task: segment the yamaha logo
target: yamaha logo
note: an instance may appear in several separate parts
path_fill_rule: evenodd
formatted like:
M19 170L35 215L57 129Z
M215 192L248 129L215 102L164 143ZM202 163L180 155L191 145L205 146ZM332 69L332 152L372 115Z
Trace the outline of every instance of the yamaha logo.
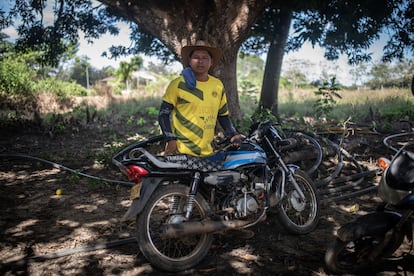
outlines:
M170 156L166 156L167 160L170 161L187 161L187 156L185 155L168 155Z

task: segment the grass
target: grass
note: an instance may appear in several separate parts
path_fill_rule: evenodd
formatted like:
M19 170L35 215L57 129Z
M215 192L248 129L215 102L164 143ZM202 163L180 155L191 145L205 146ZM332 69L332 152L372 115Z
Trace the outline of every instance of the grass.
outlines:
M310 120L314 122L329 121L343 122L347 120L354 122L375 123L392 125L394 122L403 120L414 121L414 97L409 89L361 90L340 90L341 99L335 98L336 103L331 103L333 108L325 118L315 118L316 110L315 104L319 96L315 94L316 89L280 90L278 107L280 119L301 124ZM66 121L73 121L88 122L86 110L93 115L95 122L108 125L124 124L133 129L140 129L140 134L159 134L159 128L157 123L158 109L161 103L162 88L156 93L152 93L140 91L127 96L112 96L108 98L98 97L90 98L85 102L73 107L70 111L50 119L48 114L42 114L45 125L53 124L56 128L61 122L64 129ZM256 109L259 96L258 94L240 94L240 106L242 110L244 124L247 124L248 120ZM7 118L3 117L0 121L0 125L4 125ZM89 102L93 98L95 102ZM70 118L75 120L64 120Z
M361 121L363 122L375 120L384 121L391 121L405 120L414 121L414 97L408 89L388 89L386 90L340 90L339 93L343 99L337 99L333 109L328 115L328 119L340 121L344 121L350 118L354 121ZM281 91L279 101L279 112L282 117L293 117L297 118L304 117L313 117L315 113L315 109L314 105L318 97L314 94L314 90Z

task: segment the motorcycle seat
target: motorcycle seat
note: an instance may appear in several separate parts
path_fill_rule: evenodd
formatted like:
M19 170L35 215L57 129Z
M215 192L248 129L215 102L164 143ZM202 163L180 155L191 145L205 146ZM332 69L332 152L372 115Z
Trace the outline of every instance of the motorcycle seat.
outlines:
M208 158L190 156L190 155L179 154L179 155L156 156L158 160L165 163L173 163L177 165L182 169L192 170L206 172L214 172L224 170L223 163L225 162L221 161L215 161Z

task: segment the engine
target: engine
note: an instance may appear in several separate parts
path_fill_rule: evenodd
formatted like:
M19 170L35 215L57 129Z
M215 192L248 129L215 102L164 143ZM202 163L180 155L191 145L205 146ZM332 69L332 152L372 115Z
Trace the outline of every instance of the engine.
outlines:
M239 193L231 198L227 198L226 203L222 205L222 208L230 212L234 218L244 218L255 214L263 207L264 195L263 190L258 196L258 190L250 193L244 192Z
M255 198L249 195L246 195L246 197L240 198L237 199L236 208L237 213L244 215L244 216L249 214L256 213L259 207L259 205Z
M204 177L204 182L208 184L216 186L218 199L222 212L223 210L229 219L234 218L245 218L251 215L255 215L263 207L265 198L265 186L262 182L260 177L251 173L247 175L243 173L235 171L220 171L222 172L210 173Z
M263 208L265 197L264 191L257 183L252 185L253 187L244 186L243 188L239 189L235 192L227 195L226 199L222 205L223 210L227 210L231 213L233 218L244 218L249 216L254 215L258 212Z

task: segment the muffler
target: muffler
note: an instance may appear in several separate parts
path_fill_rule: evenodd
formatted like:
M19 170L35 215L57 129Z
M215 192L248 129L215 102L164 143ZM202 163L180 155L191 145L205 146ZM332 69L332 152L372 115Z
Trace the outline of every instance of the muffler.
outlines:
M202 234L207 233L211 233L233 229L237 229L250 227L256 224L261 221L266 219L266 213L267 207L262 212L256 219L252 220L240 220L222 221L224 220L216 221L210 220L198 221L194 221L171 224L166 225L161 227L161 237L166 238L177 238L189 235Z
M191 235L209 233L221 231L225 230L243 228L243 227L252 223L252 221L237 220L227 221L217 221L205 220L207 221L192 222L194 221L174 224L169 224L162 227L161 232L161 236L164 238L176 238L184 236Z

